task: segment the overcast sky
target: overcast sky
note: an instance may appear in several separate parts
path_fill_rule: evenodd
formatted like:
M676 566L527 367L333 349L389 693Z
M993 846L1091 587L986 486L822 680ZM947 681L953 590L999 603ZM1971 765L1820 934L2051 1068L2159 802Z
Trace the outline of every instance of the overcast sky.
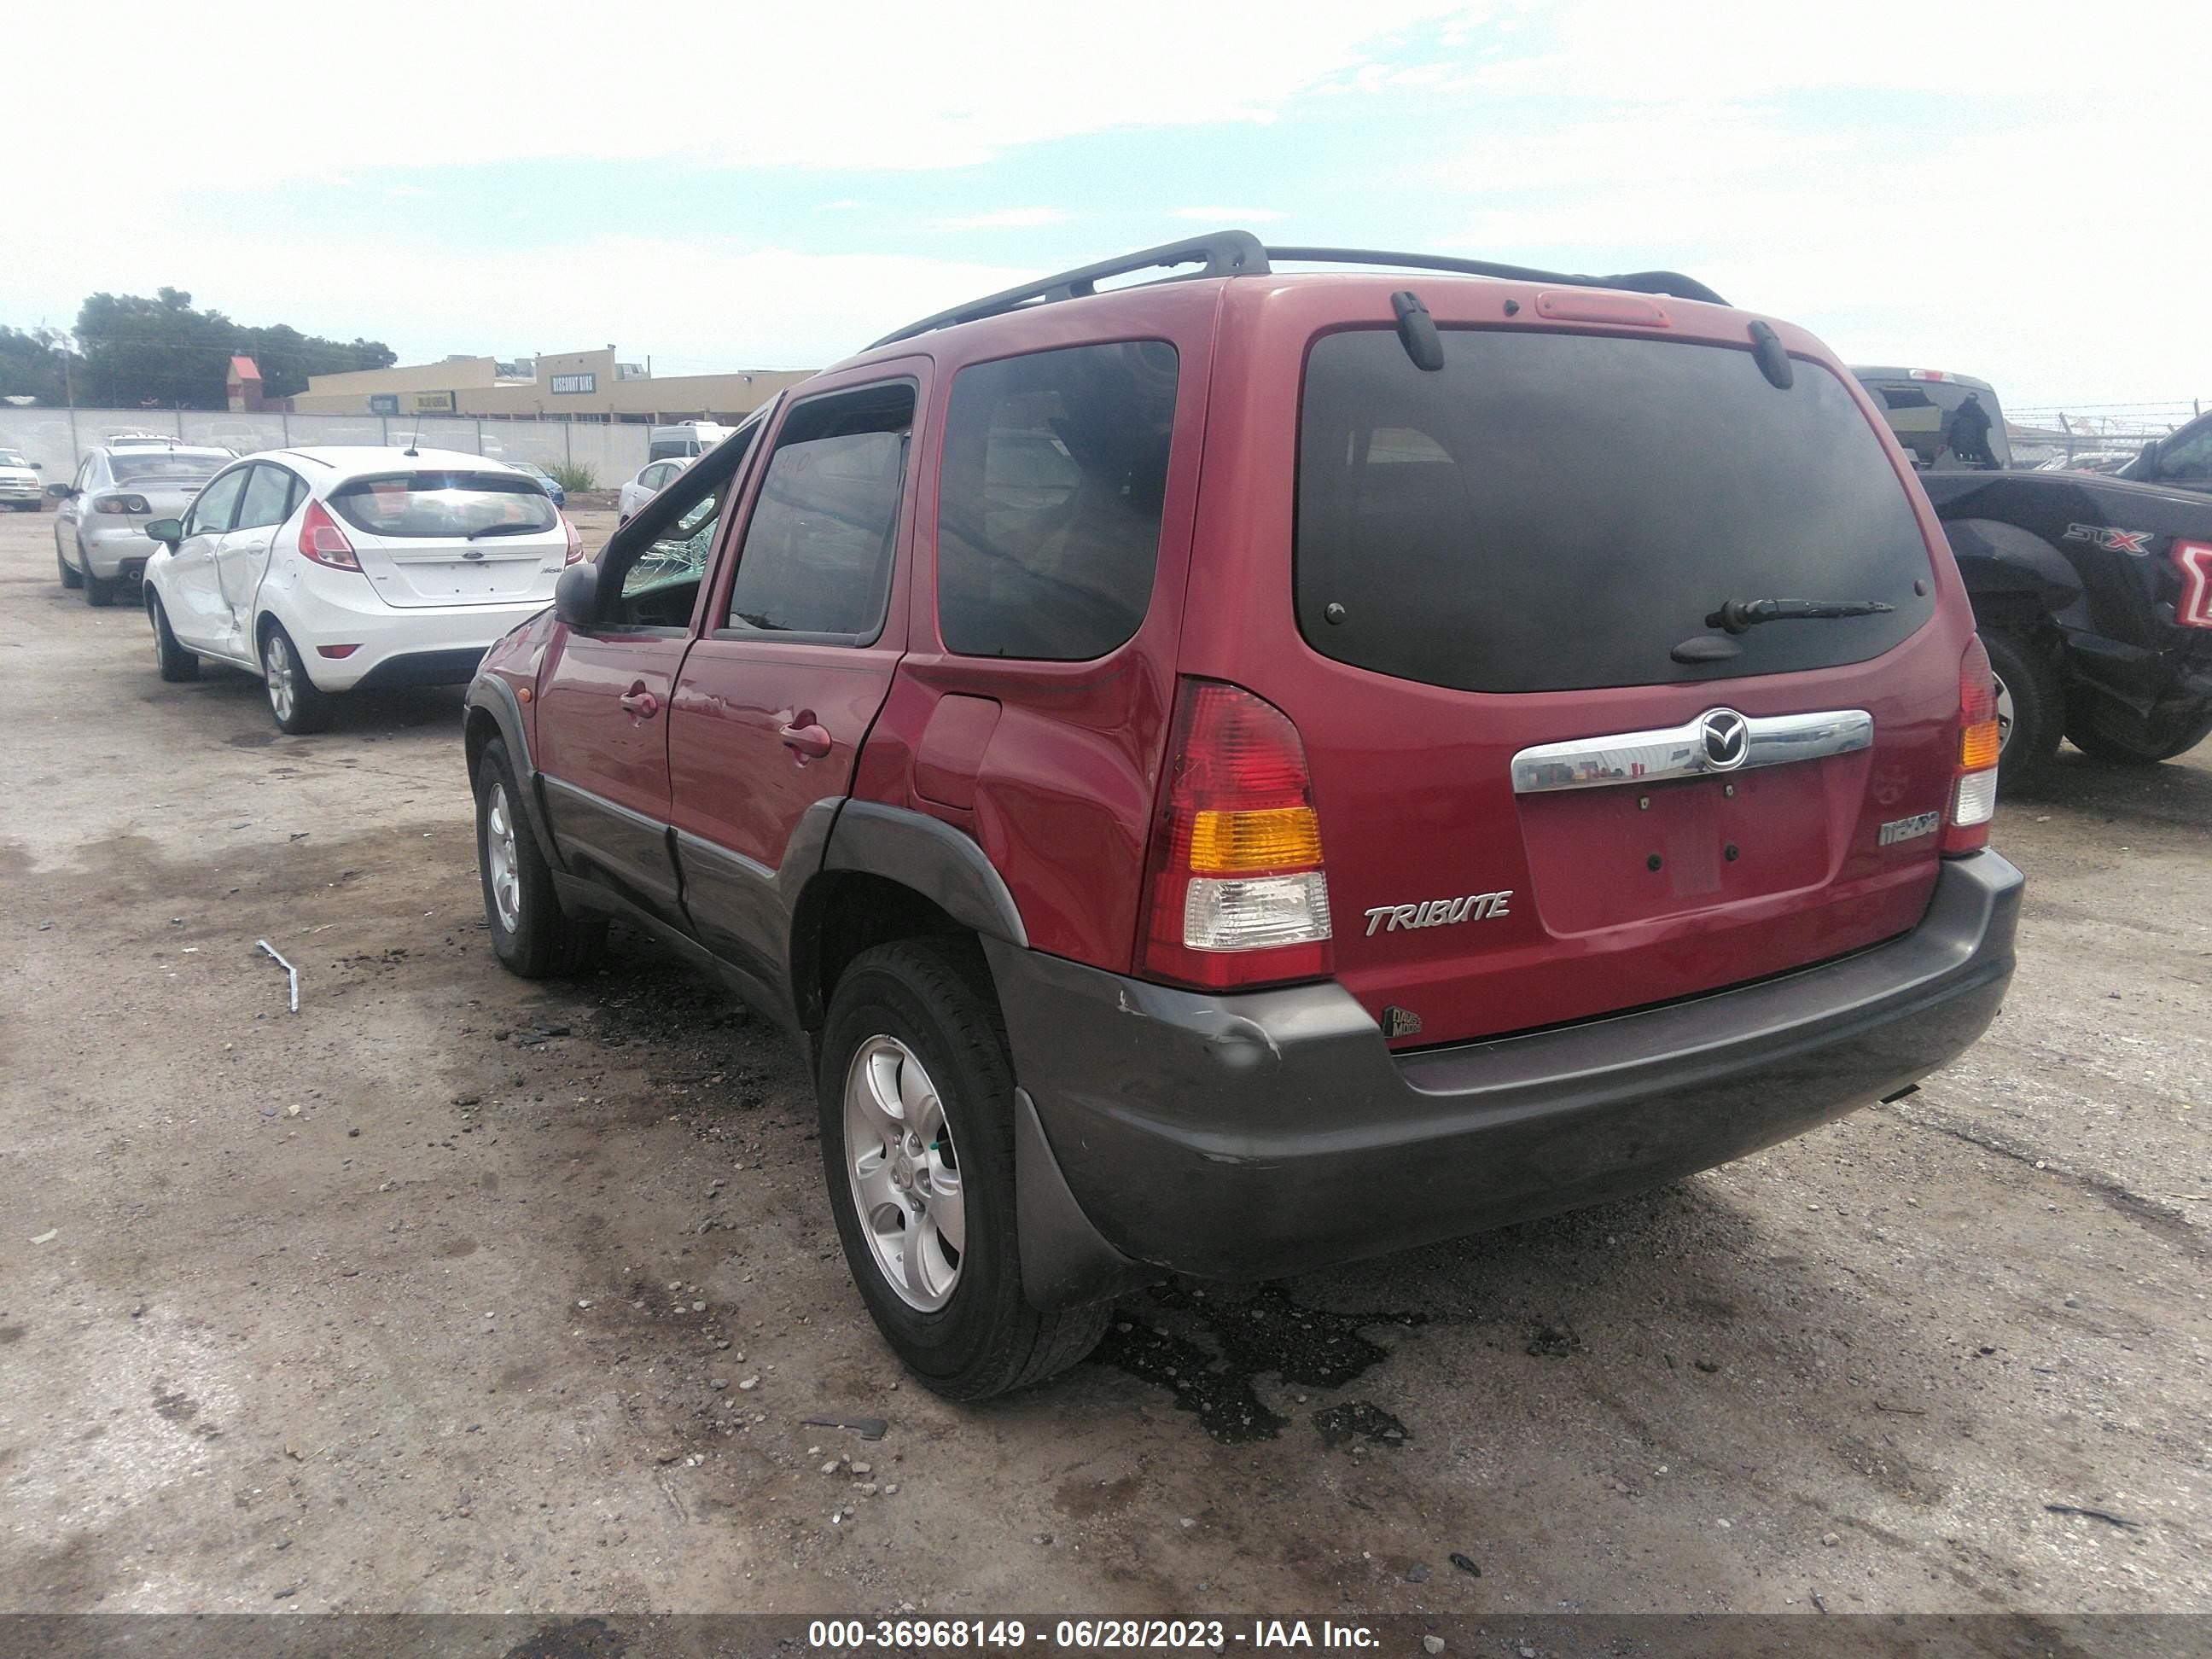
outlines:
M7 33L24 50L0 111L16 200L0 239L0 323L67 325L85 293L178 287L242 321L386 339L404 361L617 345L665 373L817 366L915 316L1019 279L1214 227L1240 224L1275 240L1440 251L1575 270L1683 269L1742 306L1808 325L1847 358L1980 374L2018 408L2212 398L2212 222L2203 163L2212 5L1962 1L1443 5L1393 0L1352 3L805 4L672 7L322 0L314 7L15 0Z

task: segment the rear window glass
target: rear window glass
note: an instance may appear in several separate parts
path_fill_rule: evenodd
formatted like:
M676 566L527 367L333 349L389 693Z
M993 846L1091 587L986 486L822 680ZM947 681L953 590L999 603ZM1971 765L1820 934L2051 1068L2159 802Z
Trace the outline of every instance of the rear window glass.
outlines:
M1936 471L2001 470L2010 465L2011 458L2002 414L1993 391L1946 382L1873 377L1863 382L1887 423L1919 468Z
M1802 360L1788 391L1770 385L1745 351L1669 341L1557 333L1446 330L1442 371L1415 368L1394 332L1363 331L1326 336L1310 350L1301 416L1295 574L1299 626L1310 645L1330 658L1396 677L1470 690L1513 692L1689 682L1798 671L1865 660L1900 642L1932 615L1929 559L1904 488L1865 417L1834 374ZM1719 664L1677 665L1669 654L1727 600L1881 600L1891 612L1840 619L1768 622L1739 637L1740 655Z
M1157 563L1176 390L1177 352L1164 342L1138 342L1068 348L969 367L956 377L950 402L939 507L939 619L946 647L958 654L1078 661L1102 655L1131 638L1146 614Z
M228 454L194 455L164 452L129 452L110 454L110 473L117 485L163 482L204 483L234 459Z
M556 528L559 514L536 480L510 473L424 472L372 476L340 485L331 495L331 506L349 523L374 535L404 538L464 537L542 533Z

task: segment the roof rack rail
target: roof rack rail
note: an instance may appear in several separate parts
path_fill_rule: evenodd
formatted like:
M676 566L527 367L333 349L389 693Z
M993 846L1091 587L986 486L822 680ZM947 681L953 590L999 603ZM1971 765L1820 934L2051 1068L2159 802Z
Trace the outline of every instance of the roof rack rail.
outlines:
M1268 269L1267 252L1249 232L1230 230L1168 244L1046 277L923 318L872 343L870 350L921 334L1037 304L1091 295L1100 280L1145 270L1203 263L1204 270L1158 280L1187 280L1192 277L1266 273Z
M1039 279L924 318L872 342L870 350L938 330L1037 305L1096 295L1098 282L1115 276L1186 265L1202 265L1202 269L1153 279L1158 281L1270 274L1273 261L1394 267L1668 295L1721 305L1728 302L1705 284L1678 272L1652 271L1589 276L1442 256L1370 250L1314 246L1265 246L1249 231L1228 230L1167 244Z
M1318 264L1360 264L1435 270L1512 280L1600 288L1666 295L1722 305L1728 302L1707 286L1681 273L1661 270L1597 276L1565 273L1535 268L1435 255L1360 249L1310 246L1269 246L1265 252L1271 261Z

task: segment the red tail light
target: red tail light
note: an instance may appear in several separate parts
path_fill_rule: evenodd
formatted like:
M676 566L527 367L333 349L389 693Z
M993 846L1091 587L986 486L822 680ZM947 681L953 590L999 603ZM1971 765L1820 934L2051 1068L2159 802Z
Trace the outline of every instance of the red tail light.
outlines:
M1141 967L1150 976L1217 989L1325 976L1332 969L1329 910L1318 825L1303 746L1296 729L1282 712L1247 690L1223 683L1186 679L1181 684L1161 807L1149 847Z
M351 543L320 501L310 500L303 515L297 549L303 556L326 568L359 571L362 568Z
M1987 847L1996 800L1998 758L2001 744L1994 674L1986 652L1978 636L1972 637L1960 665L1960 740L1951 799L1946 813L1941 849L1946 855L1970 853Z
M2188 627L2212 629L2212 543L2177 541L2171 554L2181 575L2182 591L2177 608L2177 621Z
M575 564L582 561L585 556L585 547L580 531L562 513L560 516L567 540L567 550L564 561L564 566Z

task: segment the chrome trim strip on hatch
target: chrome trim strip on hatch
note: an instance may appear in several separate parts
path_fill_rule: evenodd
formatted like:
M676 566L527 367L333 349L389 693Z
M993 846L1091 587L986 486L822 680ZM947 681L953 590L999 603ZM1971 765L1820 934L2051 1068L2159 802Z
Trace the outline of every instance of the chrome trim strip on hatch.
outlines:
M1516 753L1510 769L1516 795L1718 775L1857 751L1872 746L1874 721L1869 711L1849 710L1757 717L1723 708L1710 710L1678 727L1607 735L1533 746Z

